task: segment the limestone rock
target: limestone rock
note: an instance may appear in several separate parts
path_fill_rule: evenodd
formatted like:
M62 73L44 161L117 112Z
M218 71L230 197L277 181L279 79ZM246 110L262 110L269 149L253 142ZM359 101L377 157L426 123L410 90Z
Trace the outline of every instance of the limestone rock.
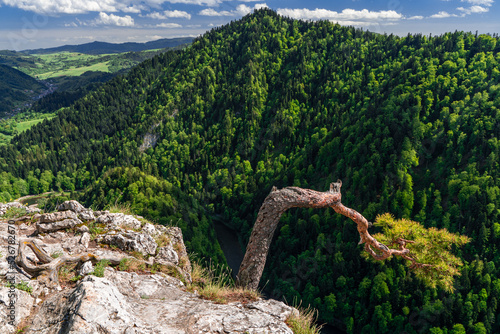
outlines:
M101 211L93 211L93 213L96 218L103 215L108 214L109 212L108 210L105 210Z
M166 265L178 265L179 263L179 257L178 255L171 245L170 245L159 248L157 256L155 258L154 262L159 264Z
M89 226L83 225L77 228L78 233L79 232L82 233L82 234L86 232L89 233L90 231L91 230L87 227Z
M150 235L142 233L134 232L120 232L118 233L113 233L107 234L99 238L98 241L107 244L116 246L122 250L127 251L135 251L139 252L143 255L155 255L156 251L157 245L155 241Z
M21 322L22 319L30 315L34 302L34 298L28 293L22 290L17 289L11 290L7 287L2 286L0 289L0 320L0 333L14 333L17 325ZM11 299L9 296L13 291L15 295L15 299ZM8 322L12 319L15 326L11 326ZM14 312L14 317L10 318L11 312ZM12 301L14 307L9 307Z
M79 213L84 210L88 210L76 200L68 200L70 201L66 201L60 204L57 208L58 211L65 211L69 210L75 212L75 213Z
M159 275L138 275L133 273L106 271L106 277L102 278L91 276L84 278L74 289L60 292L48 297L41 306L39 311L34 317L28 333L108 333L221 333L261 333L292 334L291 330L287 327L283 320L293 313L293 309L280 302L258 301L248 305L237 303L222 305L200 299L196 295L182 290Z
M191 274L192 269L187 252L183 239L182 230L178 227L168 227L165 233L170 236L171 243L176 251L179 259L179 266L183 271L187 280L187 281L191 282L191 277L190 272Z
M142 232L146 233L151 236L154 237L160 234L159 230L158 232L154 225L150 224L151 223L147 223L142 226Z
M93 272L94 270L94 268L91 261L85 261L87 262L83 263L78 271L78 275L83 276L87 275Z
M279 302L262 300L249 304L235 303L221 305L199 298L198 294L186 292L185 282L191 282L191 266L180 228L162 226L145 223L130 215L93 211L85 208L75 201L68 201L59 207L61 211L49 214L35 215L39 220L36 225L37 231L46 233L30 235L19 227L18 232L31 239L39 249L54 257L58 252L70 255L89 253L108 259L116 266L125 257L130 257L122 251L136 251L150 256L147 263L165 265L175 271L168 270L174 277L165 274L158 270L159 274L142 274L117 270L122 266L106 267L102 278L90 274L95 270L90 260L77 267L76 275L86 276L71 289L66 283L56 287L49 287L43 279L30 279L30 275L20 272L15 275L15 283L26 282L33 288L32 294L17 290L16 313L16 325L26 317L27 333L47 334L66 333L78 334L97 333L163 333L167 334L188 333L270 333L287 334L292 333L284 321L296 310ZM8 270L6 258L8 244L7 233L7 224L0 224L0 275ZM95 242L90 242L90 230L80 219L91 218L91 213L96 218L96 228L102 229L102 233ZM8 288L0 286L0 319L6 319L8 301L5 292ZM0 325L0 333L13 333L16 328L2 321ZM34 264L38 262L31 249L26 249L28 262ZM100 247L99 242L117 246L112 248ZM78 233L63 230L77 227Z
M37 222L36 227L37 231L45 233L52 232L69 228L72 228L79 224L83 224L82 223L78 218L73 218L75 219L65 219L58 221L47 223ZM66 212L70 212L72 211L68 211Z
M126 215L122 213L107 213L102 215L101 215L96 219L96 223L106 224L107 228L115 230L122 229L126 229L141 230L141 222L132 216L130 215Z
M62 212L58 212L42 214L40 217L39 223L42 224L52 223L62 221L66 219L78 219L77 215L75 212L71 211L60 211Z
M95 217L93 211L89 209L84 209L86 210L83 210L78 213L78 217L82 220L87 221L95 220Z
M89 233L85 232L81 237L79 241L79 243L83 245L86 249L87 248L89 247L89 243L91 238Z

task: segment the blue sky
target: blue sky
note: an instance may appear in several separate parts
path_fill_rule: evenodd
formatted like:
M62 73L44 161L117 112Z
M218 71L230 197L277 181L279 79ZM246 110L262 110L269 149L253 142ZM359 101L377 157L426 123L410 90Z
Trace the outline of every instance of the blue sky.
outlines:
M240 18L257 8L268 7L283 15L300 19L313 20L324 19L344 25L350 25L381 33L392 33L405 36L409 33L418 33L438 35L445 32L459 30L483 33L500 33L500 17L499 0L344 0L340 1L322 0L299 1L295 0L139 0L0 0L0 49L18 50L51 47L67 44L80 44L95 41L101 41L117 43L126 42L143 42L163 38L187 36L197 36L212 28Z

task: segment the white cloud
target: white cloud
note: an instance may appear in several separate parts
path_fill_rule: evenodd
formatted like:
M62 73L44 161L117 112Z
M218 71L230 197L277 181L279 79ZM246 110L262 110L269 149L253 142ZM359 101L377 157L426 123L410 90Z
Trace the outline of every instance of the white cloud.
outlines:
M430 18L443 18L454 17L457 15L452 14L448 14L450 13L443 11L441 11L436 14L431 15Z
M384 24L397 21L403 18L403 15L393 10L379 11L371 11L366 9L360 10L356 10L348 8L339 13L339 12L323 9L316 8L315 10L303 9L296 9L282 8L277 10L278 14L296 19L317 20L324 19L340 23L338 24L351 25L374 25L383 23Z
M457 8L457 10L463 12L463 14L467 15L475 13L484 13L489 11L489 8L487 8L480 6L475 5L468 8L460 7Z
M182 25L175 23L160 23L162 24L157 24L156 27L163 28L182 28Z
M142 12L140 11L147 9L143 6L139 5L140 6L133 5L132 6L123 8L122 11L128 13L133 13L137 14Z
M413 16L406 19L410 20L421 20L425 17L421 16Z
M148 8L157 8L164 3L183 4L188 4L204 6L217 6L223 2L229 0L145 0L141 1L135 0L0 0L0 5L2 4L24 10L47 15L68 14L80 14L92 12L120 12L137 13Z
M127 15L123 17L112 14L107 15L109 14L102 12L100 12L98 17L93 23L97 25L104 25L125 26L134 26L134 20L131 16Z
M492 0L461 0L461 2L465 2L474 5L490 6L495 2Z
M235 10L229 11L217 11L212 8L208 8L201 11L197 14L204 16L243 16L255 10L268 7L267 4L263 3L264 4L255 4L253 8L245 5L243 4L238 5Z
M0 1L6 5L19 8L25 10L48 15L64 13L65 14L78 14L90 12L101 12L105 11L110 12L117 12L117 0L104 0L100 1L94 0L25 0L21 1L15 0L0 0Z
M191 15L188 13L184 11L175 10L171 11L166 10L163 13L155 12L148 14L146 16L154 19L158 19L177 18L182 18L191 19Z
M176 3L189 4L207 6L216 6L220 4L224 0L160 0L157 2L164 3L162 2Z

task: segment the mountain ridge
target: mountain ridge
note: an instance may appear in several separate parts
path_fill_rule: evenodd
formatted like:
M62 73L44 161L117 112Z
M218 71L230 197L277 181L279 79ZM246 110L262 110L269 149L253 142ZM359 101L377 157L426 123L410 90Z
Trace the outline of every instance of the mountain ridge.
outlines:
M146 50L168 48L179 46L184 44L188 44L194 39L191 37L181 37L179 38L167 38L151 41L140 43L136 42L112 43L96 41L88 43L73 45L65 45L57 47L33 49L22 50L21 53L34 54L43 54L61 52L65 51L70 52L76 52L95 55L100 54L131 52L137 52Z

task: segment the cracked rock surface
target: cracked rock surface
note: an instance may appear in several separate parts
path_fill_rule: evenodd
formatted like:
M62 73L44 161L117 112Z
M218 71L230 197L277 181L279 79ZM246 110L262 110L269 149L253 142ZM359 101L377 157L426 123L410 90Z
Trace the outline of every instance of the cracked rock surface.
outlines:
M104 258L128 257L131 251L149 255L148 263L171 267L183 281L163 273L149 274L121 271L108 267L104 270L104 277L93 276L94 267L90 261L78 264L75 268L75 273L85 277L70 286L66 283L51 289L19 268L15 275L15 283L31 287L31 293L16 289L16 319L13 327L6 322L10 300L8 288L0 281L0 333L16 333L16 325L25 328L24 333L70 333L74 334L101 333L167 333L171 334L218 333L249 333L253 334L292 333L285 322L295 309L275 300L261 300L245 304L237 302L224 305L201 299L197 293L188 292L184 284L191 281L191 266L184 243L181 228L169 227L144 222L133 216L116 213L94 211L85 208L77 201L69 201L58 206L59 212L34 215L16 225L16 240L30 240L51 257L56 258L62 255L73 255L88 252ZM0 220L0 280L10 271L7 258L8 250L8 225L6 220ZM34 264L38 261L35 254L27 248L27 259ZM16 202L9 206L20 207L20 203Z
M284 322L295 309L273 300L262 300L248 304L234 303L223 305L200 299L197 295L182 290L182 283L174 278L157 275L139 275L135 273L121 272L107 269L104 278L88 276L73 289L56 293L46 300L35 317L28 333L182 333L293 333Z

